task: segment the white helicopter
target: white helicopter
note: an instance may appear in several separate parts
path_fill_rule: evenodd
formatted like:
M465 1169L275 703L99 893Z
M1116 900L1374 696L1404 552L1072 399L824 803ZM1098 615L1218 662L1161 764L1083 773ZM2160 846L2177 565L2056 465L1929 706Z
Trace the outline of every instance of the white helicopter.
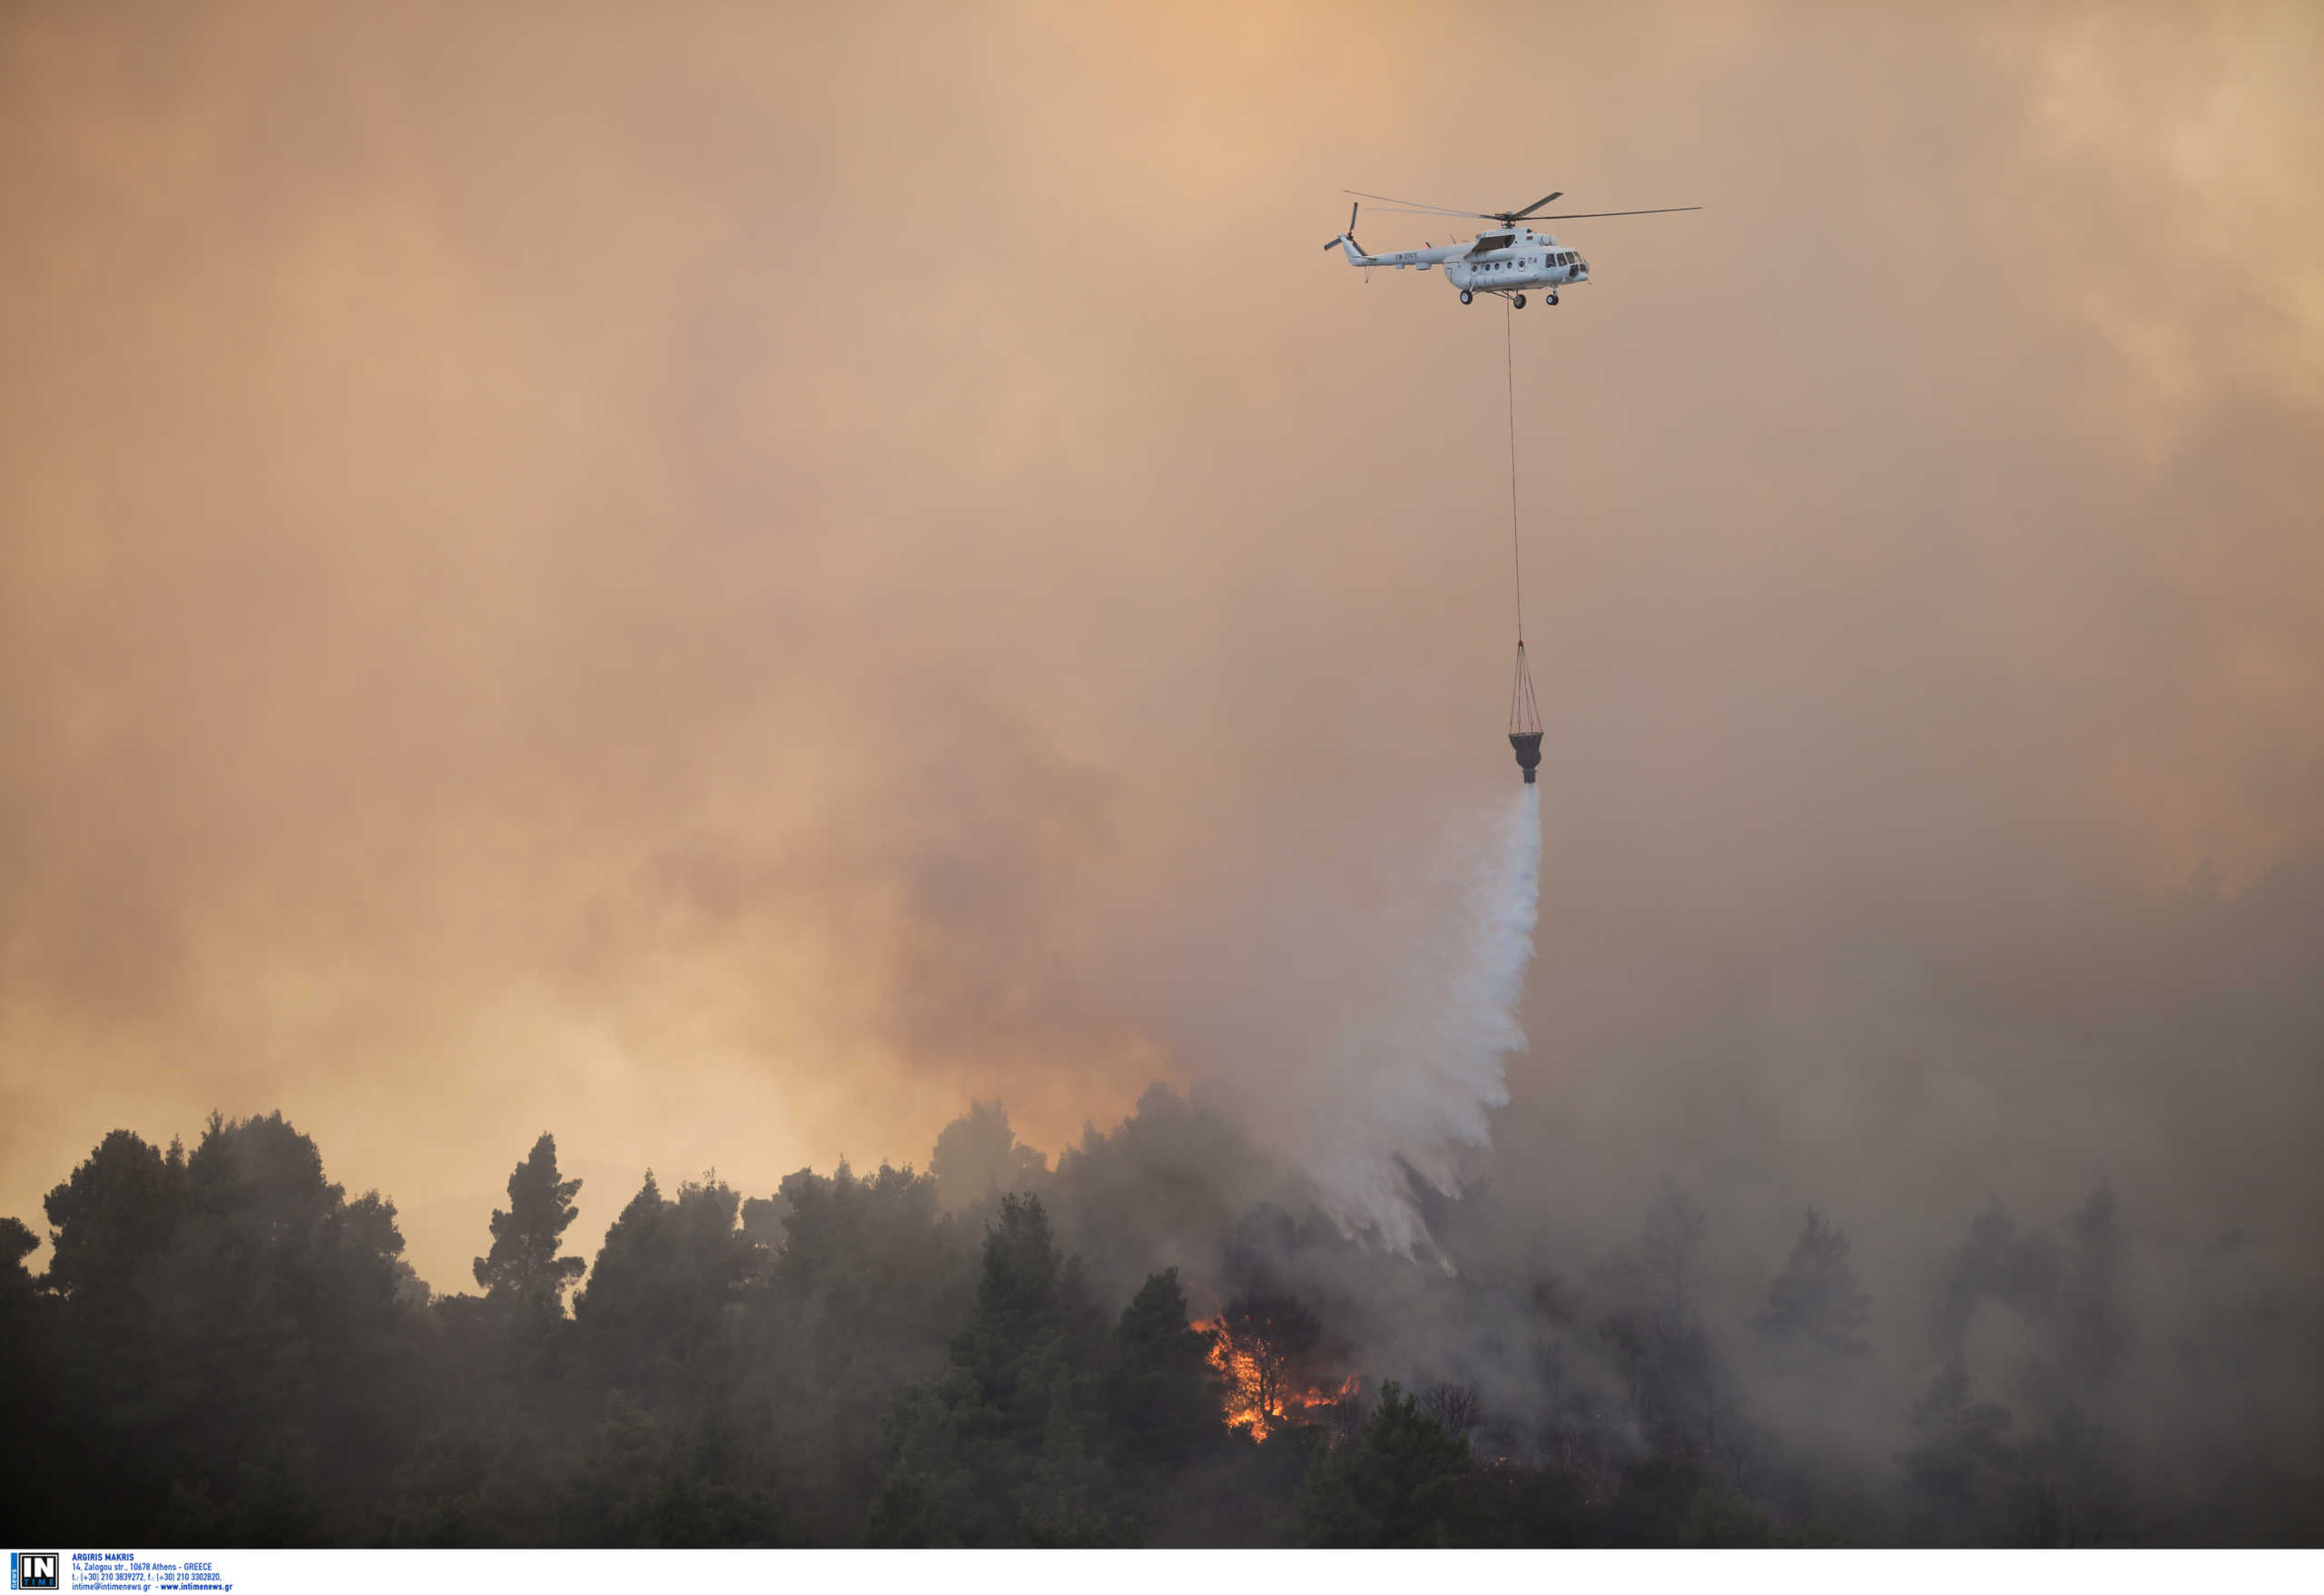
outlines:
M1555 236L1539 232L1524 222L1653 214L1700 210L1699 205L1629 212L1536 216L1541 207L1561 197L1562 191L1553 192L1521 210L1509 212L1476 212L1345 191L1355 197L1348 230L1325 243L1324 249L1341 248L1353 266L1426 270L1442 263L1462 304L1469 304L1479 292L1501 295L1517 309L1526 305L1525 288L1541 289L1550 306L1559 303L1558 287L1590 281L1588 262L1578 251L1560 247ZM1353 235L1361 201L1366 197L1397 213L1495 221L1502 230L1482 233L1466 241L1374 256L1364 252Z

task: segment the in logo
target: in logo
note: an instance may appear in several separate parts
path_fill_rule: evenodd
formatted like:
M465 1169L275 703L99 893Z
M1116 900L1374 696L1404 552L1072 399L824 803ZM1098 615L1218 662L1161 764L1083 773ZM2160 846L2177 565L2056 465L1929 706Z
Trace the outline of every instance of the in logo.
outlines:
M59 1570L60 1557L56 1551L43 1552L12 1552L10 1558L10 1590L56 1590L60 1589Z

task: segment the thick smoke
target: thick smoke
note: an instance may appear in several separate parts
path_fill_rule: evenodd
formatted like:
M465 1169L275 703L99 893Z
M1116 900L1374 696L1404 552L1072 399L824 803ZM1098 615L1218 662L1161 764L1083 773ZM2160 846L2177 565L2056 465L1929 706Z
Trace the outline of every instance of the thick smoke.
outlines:
M105 5L9 10L1 40L0 334L0 1211L34 1221L71 1160L118 1127L152 1141L281 1107L351 1186L391 1193L419 1278L460 1287L511 1162L553 1127L580 1191L584 1257L651 1166L771 1199L800 1163L921 1161L962 1104L1000 1097L1057 1167L1058 1226L1115 1306L1172 1264L1205 1314L1245 1289L1292 1289L1319 1313L1343 1371L1472 1383L1530 1445L1696 1448L1709 1418L1837 1430L1854 1475L1889 1482L2005 1407L2021 1483L2073 1448L2069 1406L2134 1438L2168 1537L2313 1521L2319 1470L2324 950L2324 477L2317 7L1871 8L1510 12L1449 27L1415 11L978 10L562 7L553 38L516 9L208 6L172 22ZM1480 701L1502 669L1503 331L1407 273L1371 284L1316 251L1348 183L1472 203L1705 202L1703 217L1581 223L1598 283L1515 326L1520 460L1556 483L1533 615L1556 775L1521 1057L1443 1028L1506 1017L1465 930L1469 852L1433 878L1414 861L1446 813L1491 823L1510 773ZM1868 1323L1761 1330L1813 1208L1847 1242ZM892 241L899 192L938 247L861 272L799 240ZM2096 1391L2046 1374L2120 1329L2125 1347ZM1565 106L1558 172L1541 172L1541 94ZM1072 216L1075 271L1025 267Z

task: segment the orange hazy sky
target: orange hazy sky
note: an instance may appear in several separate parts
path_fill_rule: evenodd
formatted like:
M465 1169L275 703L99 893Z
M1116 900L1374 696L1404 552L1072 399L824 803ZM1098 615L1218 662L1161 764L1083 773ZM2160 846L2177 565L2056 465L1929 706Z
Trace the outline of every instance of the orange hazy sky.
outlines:
M11 5L0 22L0 1208L26 1216L107 1127L192 1136L208 1112L286 1111L346 1184L397 1196L423 1275L457 1289L506 1171L544 1127L556 1132L594 1230L648 1167L762 1188L800 1164L917 1159L970 1095L999 1095L1040 1146L1118 1117L1150 1079L1218 1086L1262 1128L1334 1088L1302 1069L1293 1019L1443 836L1515 778L1501 737L1511 639L1503 335L1512 346L1529 629L1548 728L1541 948L1519 1108L1679 1143L1717 1045L1612 1084L1605 1060L1677 1012L1802 1041L1749 1089L1802 1142L1944 1110L1973 1149L2047 1079L2109 1080L2107 1026L2065 999L2151 967L2111 939L2149 908L2243 900L2324 860L2324 13L2284 5ZM1439 275L1357 272L1317 246L1346 220L1345 187L1501 208L1559 187L1576 211L1701 203L1700 214L1568 223L1596 279L1556 308L1460 307ZM2217 1145L2312 1127L2316 1068L2301 1030L2270 1031ZM2032 985L2040 1020L2004 1039L1947 1016L1930 970L1990 991ZM2163 1160L2169 1063L2096 1161ZM1374 250L1445 241L1436 223L1380 213L1357 228Z

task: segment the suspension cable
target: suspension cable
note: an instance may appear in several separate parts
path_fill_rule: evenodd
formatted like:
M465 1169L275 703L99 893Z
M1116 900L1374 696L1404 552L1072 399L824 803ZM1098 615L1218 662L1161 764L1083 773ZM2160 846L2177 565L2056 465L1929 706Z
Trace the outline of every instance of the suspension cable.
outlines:
M1504 298L1505 369L1508 400L1508 428L1512 514L1512 568L1517 639L1521 650L1523 645L1523 617L1517 484L1517 464L1514 438L1513 359L1513 310Z

